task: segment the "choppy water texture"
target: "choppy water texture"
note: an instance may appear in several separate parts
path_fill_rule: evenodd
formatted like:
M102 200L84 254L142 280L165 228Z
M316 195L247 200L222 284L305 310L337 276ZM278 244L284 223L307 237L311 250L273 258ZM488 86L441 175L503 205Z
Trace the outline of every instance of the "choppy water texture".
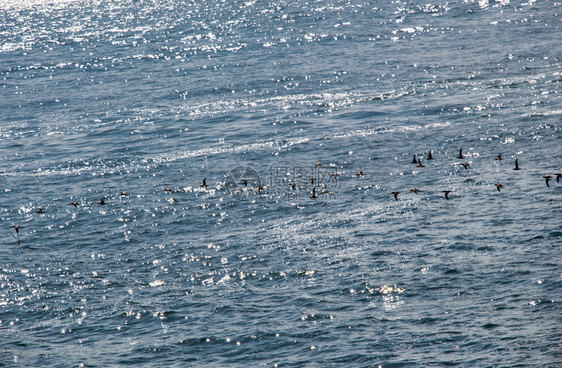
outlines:
M0 2L0 366L169 366L362 367L459 366L468 367L561 366L562 186L554 176L562 171L561 28L560 3L541 1L309 1L37 1L11 0ZM411 163L415 154L424 167ZM516 158L522 170L513 170Z

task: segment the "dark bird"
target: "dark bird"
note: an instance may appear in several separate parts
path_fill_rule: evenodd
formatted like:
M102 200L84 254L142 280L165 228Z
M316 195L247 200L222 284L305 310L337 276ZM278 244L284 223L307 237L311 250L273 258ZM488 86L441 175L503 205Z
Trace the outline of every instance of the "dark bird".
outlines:
M170 188L164 188L164 191L168 192L172 192L172 189Z
M41 205L36 212L37 213L44 213L43 208Z
M422 191L416 188L414 188L409 191L416 193L414 194L417 194Z
M328 191L325 185L324 186L322 192L322 194L327 194L328 192Z
M105 202L105 197L102 197L98 203L98 204L103 205L107 204Z
M422 163L421 161L422 160L418 158L418 167L421 168L425 167Z
M428 155L426 159L427 160L433 160L432 151L430 150Z
M521 170L518 164L518 159L516 159L515 162L515 168L512 170Z
M19 230L20 226L18 225L14 225L11 227L13 227L17 235L19 232Z
M242 179L241 182L243 182L245 187L247 187L248 180L246 179Z
M394 194L393 195L396 201L399 199L397 197L400 192L398 191L394 191L390 193Z
M496 183L498 184L495 184L496 188L497 188L498 192L501 192L501 188L505 186L504 185L500 183Z
M312 192L310 198L317 198L316 191L315 187L313 187Z
M461 163L461 165L466 169L464 170L468 170L469 164L470 163Z
M263 186L259 185L257 186L255 186L255 188L258 192L258 194L261 194L262 189L263 191Z
M501 161L502 159L502 155L500 152L495 159L496 160Z
M120 196L128 196L128 193L126 191L122 191L120 194Z
M71 202L70 204L77 208L79 204L78 202Z
M290 185L292 190L295 190L296 188L296 183L292 182L288 184Z
M416 164L418 163L418 161L415 154L414 155L411 163Z
M449 199L449 193L451 193L451 191L447 190L443 190L445 191L441 191L445 194L445 198L448 199Z
M464 157L462 153L462 147L459 152L459 155L456 157L459 159L463 159Z
M321 160L319 160L316 166L318 168L322 166L321 164Z
M317 179L313 177L310 178L311 184L312 185L314 185L314 183Z
M547 187L550 188L549 182L552 177L550 175L546 175L542 177L545 179L545 180Z
M340 174L336 172L332 175L334 178L334 180L337 180L337 178Z
M207 178L203 178L202 183L200 186L200 187L205 188L207 188L206 179Z
M560 183L560 178L562 177L562 173L557 173L555 174L556 180L557 181L555 182Z
M364 175L364 174L361 169L356 175L356 176L363 177Z

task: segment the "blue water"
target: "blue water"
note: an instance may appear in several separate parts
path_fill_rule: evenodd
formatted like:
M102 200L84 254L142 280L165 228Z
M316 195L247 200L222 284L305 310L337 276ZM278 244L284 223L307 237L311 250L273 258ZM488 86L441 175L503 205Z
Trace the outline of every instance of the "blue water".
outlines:
M107 367L111 366L176 367L379 367L562 367L562 215L562 184L554 176L562 171L561 4L544 1L360 1L212 1L148 0L70 1L8 0L0 4L0 366ZM415 154L425 167L410 163ZM516 158L522 170L513 170Z

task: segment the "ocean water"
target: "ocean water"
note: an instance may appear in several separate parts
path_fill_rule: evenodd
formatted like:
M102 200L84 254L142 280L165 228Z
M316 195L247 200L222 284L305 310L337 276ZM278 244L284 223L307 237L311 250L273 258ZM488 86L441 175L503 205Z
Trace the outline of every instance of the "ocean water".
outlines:
M562 84L561 3L545 1L419 1L415 0L221 1L140 0L76 1L5 0L0 3L0 366L13 367L380 367L562 367L562 184L554 175L562 172ZM411 162L415 154L423 167Z

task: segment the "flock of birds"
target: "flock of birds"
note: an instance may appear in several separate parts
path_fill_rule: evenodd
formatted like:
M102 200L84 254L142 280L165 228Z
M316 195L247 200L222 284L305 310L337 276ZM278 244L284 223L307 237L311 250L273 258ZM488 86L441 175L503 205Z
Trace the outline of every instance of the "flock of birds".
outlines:
M562 177L562 173L555 173L554 176L547 174L541 177L545 179L546 186L550 189L550 180L555 178L556 182L560 183ZM318 198L316 187L314 183L319 180L312 176L310 180L312 187L310 198ZM414 154L411 164L416 164L419 169L425 167L421 159ZM259 195L265 189L258 181L253 187ZM252 180L244 179L239 180L247 190L248 184ZM516 158L513 170L517 171L522 170ZM461 162L460 164L465 170L469 170L470 163L466 162ZM453 191L449 190L441 190L444 194L445 199L449 200L449 194ZM202 183L199 187L206 190L208 186L205 178L203 178ZM17 236L21 227L20 225L11 225ZM391 193L396 201L398 201L398 195L402 192L398 191L392 191ZM180 191L176 189L164 188L164 192L175 193ZM292 190L297 190L297 183L293 182L288 183ZM425 160L434 160L432 151L430 150ZM364 177L365 173L360 169L354 176L359 177ZM495 186L498 192L505 186L501 183L496 183ZM457 159L461 160L465 158L461 147ZM106 205L106 197L102 197L97 205ZM41 205L34 213L41 214L45 213ZM415 194L422 192L419 188L413 188L409 190ZM494 160L503 161L502 155L500 152ZM69 203L77 209L80 204L74 201ZM129 196L127 192L123 191L118 195L121 197ZM340 174L337 171L332 174L335 181ZM321 192L323 194L328 193L328 189L324 186ZM323 165L320 159L315 168L319 168Z
M310 197L314 199L319 197L315 183L319 179L312 177L309 179L312 186ZM424 168L421 158L414 155L411 163L416 164L418 168ZM554 177L548 174L543 176L547 187L550 188L550 180ZM517 171L522 170L517 159L515 161L513 170ZM461 162L460 164L465 170L469 170L470 164L469 162ZM450 199L449 194L453 192L450 190L441 190L444 194L445 199ZM456 158L461 160L465 158L462 148L461 148ZM553 174L557 183L560 183L562 173ZM296 190L298 185L294 181L288 183L292 190ZM425 160L434 160L433 155L433 151L430 150ZM256 185L253 188L260 194L264 187L260 185ZM500 183L496 183L495 186L499 193L504 186L504 184ZM391 193L394 197L394 199L398 201L398 195L402 192L398 191L392 191ZM364 177L365 173L360 169L355 175L357 177ZM422 192L423 191L417 188L413 188L409 190L415 194ZM496 161L501 161L503 160L501 152L495 158ZM248 186L248 180L242 179L241 182L244 184L245 190ZM328 188L324 185L323 190L319 193L324 194L328 193ZM316 165L316 169L322 167L322 162L320 159ZM336 172L332 175L335 181L340 174ZM207 186L205 177L201 186L201 187L206 188Z
M411 162L421 168L426 167L422 163L421 159L414 154L413 159ZM550 188L550 180L553 176L546 174L541 178L544 178L547 187ZM515 161L513 170L517 171L521 170L519 163L517 158ZM462 162L458 164L460 164L465 170L469 170L470 163L466 162ZM501 183L496 183L495 186L498 192L501 192L501 190L505 185ZM557 173L553 175L556 179L556 182L559 183L562 176L562 173ZM449 194L453 191L449 190L442 190L446 199L449 200ZM463 154L462 148L460 148L457 158L461 160L465 158ZM425 160L434 160L433 155L431 150L430 150ZM398 199L399 190L391 192L396 200ZM496 161L501 161L503 160L501 152L495 158ZM409 190L416 194L422 191L416 188L413 188ZM356 175L364 175L361 171Z

